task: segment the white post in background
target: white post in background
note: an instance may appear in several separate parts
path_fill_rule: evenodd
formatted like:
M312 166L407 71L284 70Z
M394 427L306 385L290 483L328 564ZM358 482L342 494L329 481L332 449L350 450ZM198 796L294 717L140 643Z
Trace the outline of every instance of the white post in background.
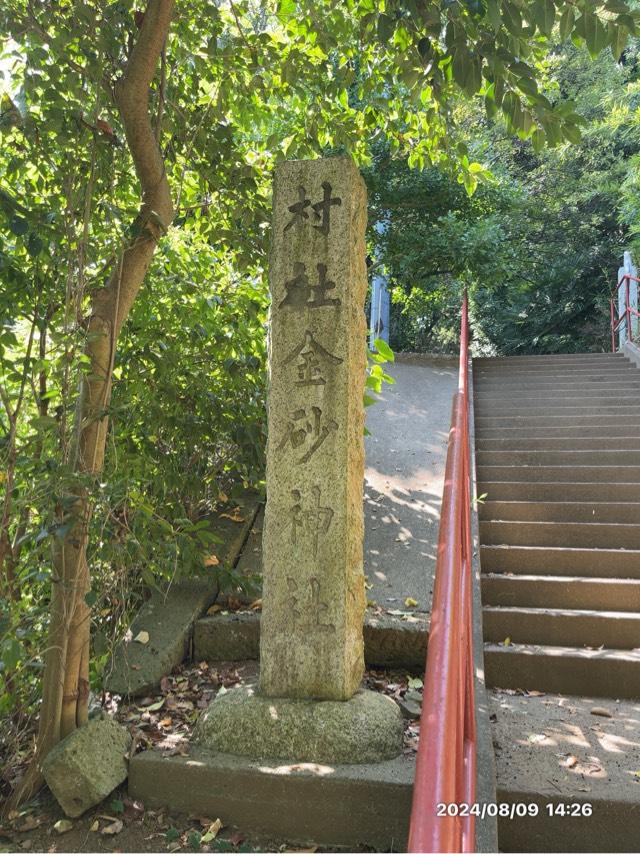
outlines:
M624 276L630 275L634 277L638 276L637 268L633 265L630 251L625 251L623 257L623 266L618 269L618 314L620 318L625 314L626 308L626 283ZM629 283L629 300L631 308L638 310L638 283L635 279L631 279ZM619 328L619 341L618 346L621 350L628 338L629 339L626 320ZM634 316L631 319L631 324L632 340L638 341L638 318Z
M380 273L374 273L372 281L372 287L370 317L370 349L374 350L374 342L377 337L389 343L390 299L386 276ZM387 226L385 222L378 222L375 226L377 233L381 235L386 232Z

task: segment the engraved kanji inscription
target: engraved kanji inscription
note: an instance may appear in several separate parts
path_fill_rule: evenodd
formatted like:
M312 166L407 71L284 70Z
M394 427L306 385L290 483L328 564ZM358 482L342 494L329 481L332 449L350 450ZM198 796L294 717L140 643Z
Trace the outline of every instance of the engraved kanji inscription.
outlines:
M322 182L323 199L313 204L306 194L305 186L298 186L298 201L287 208L294 215L284 228L285 232L297 223L305 223L309 218L309 212L307 208L312 208L314 220L320 220L319 224L314 222L312 226L326 236L330 230L331 207L341 205L341 198L332 196L332 185L326 181Z
M319 538L328 532L334 515L334 510L330 507L321 505L321 490L318 485L311 488L311 505L308 509L304 509L302 501L302 495L299 489L292 490L292 496L294 503L290 511L292 528L291 535L291 543L296 546L301 540L302 536L310 536L314 557L317 557Z
M320 447L329 435L338 429L338 424L335 420L323 418L322 408L316 406L297 409L291 413L283 438L278 446L278 450L283 450L289 445L295 450L305 448L304 456L297 460L297 464L306 463Z
M336 288L335 283L327 278L327 266L321 263L317 263L318 284L311 284L306 269L306 264L296 261L293 266L293 278L285 283L286 295L279 304L280 309L288 306L294 308L317 308L325 306L338 306L342 303L339 298L328 297L327 292Z
M303 386L325 385L327 369L343 362L342 359L330 353L317 342L311 332L307 329L302 343L292 351L284 361L284 365L295 363L297 370L297 379L294 385Z
M325 633L330 632L335 632L335 625L326 621L329 605L321 600L321 584L319 579L315 576L309 579L310 596L304 597L304 591L293 577L288 576L286 580L289 591L289 601L293 618L304 628ZM304 617L300 610L300 599L301 595L308 600L304 609Z

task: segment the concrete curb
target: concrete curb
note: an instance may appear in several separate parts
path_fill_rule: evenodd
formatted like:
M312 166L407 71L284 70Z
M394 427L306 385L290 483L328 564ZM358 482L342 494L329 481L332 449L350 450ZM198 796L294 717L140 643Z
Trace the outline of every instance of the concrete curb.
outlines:
M476 745L476 803L496 803L497 774L490 720L490 712L485 679L483 625L482 616L481 574L478 506L473 500L471 516L473 549L472 576L473 643L474 651L475 681ZM498 828L497 819L488 817L483 820L476 820L476 851L481 852L498 852ZM475 499L478 494L475 461L475 435L473 419L473 364L469 371L469 431L471 476L475 489L473 493Z
M385 851L406 850L415 763L412 758L401 756L396 759L368 765L320 765L313 763L289 764L250 760L225 754L214 754L192 749L189 756L163 757L159 751L147 751L132 757L129 773L129 792L131 797L142 800L147 808L155 809L170 805L172 810L193 814L219 817L225 824L238 826L248 833L263 833L296 842L346 847L351 851L366 845Z
M627 341L624 345L623 350L624 355L634 363L638 367L640 367L640 349L636 345L632 343Z
M364 629L365 658L368 665L383 667L404 667L423 672L426 655L428 631L428 618L423 614L416 614L411 623L386 614L376 615L366 613ZM220 613L197 620L194 630L194 659L200 661L258 660L259 653L260 614L250 612L224 614Z

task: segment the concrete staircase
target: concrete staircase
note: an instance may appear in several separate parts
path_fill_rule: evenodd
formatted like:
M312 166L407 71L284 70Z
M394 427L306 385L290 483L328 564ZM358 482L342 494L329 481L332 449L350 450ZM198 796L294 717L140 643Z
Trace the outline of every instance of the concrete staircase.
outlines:
M479 505L486 678L489 685L569 694L623 698L640 698L640 370L622 354L475 359L473 363L475 435L478 496L486 495Z

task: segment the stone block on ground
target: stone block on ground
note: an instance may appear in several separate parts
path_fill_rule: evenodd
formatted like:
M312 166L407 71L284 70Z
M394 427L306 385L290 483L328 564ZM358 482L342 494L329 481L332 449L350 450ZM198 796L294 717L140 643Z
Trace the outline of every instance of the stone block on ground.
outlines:
M154 689L163 677L184 660L188 653L194 623L216 598L218 591L213 572L193 577L171 585L168 590L154 591L132 622L130 630L132 640L121 642L116 649L111 666L105 677L104 688L114 693L136 696ZM219 561L231 566L235 565L260 506L257 496L250 495L245 502L241 523L219 515L212 523L212 528L222 541L216 550ZM147 634L147 643L135 642L141 631Z
M347 701L326 701L268 697L257 694L252 687L238 687L218 696L201 716L194 732L194 742L208 750L265 759L278 759L303 762L353 764L371 763L395 757L401 753L404 727L402 715L396 703L385 695L362 689Z
M73 732L52 749L42 764L43 774L47 784L65 813L71 817L77 817L99 803L128 777L128 755L131 744L131 737L128 730L109 717L94 718Z

